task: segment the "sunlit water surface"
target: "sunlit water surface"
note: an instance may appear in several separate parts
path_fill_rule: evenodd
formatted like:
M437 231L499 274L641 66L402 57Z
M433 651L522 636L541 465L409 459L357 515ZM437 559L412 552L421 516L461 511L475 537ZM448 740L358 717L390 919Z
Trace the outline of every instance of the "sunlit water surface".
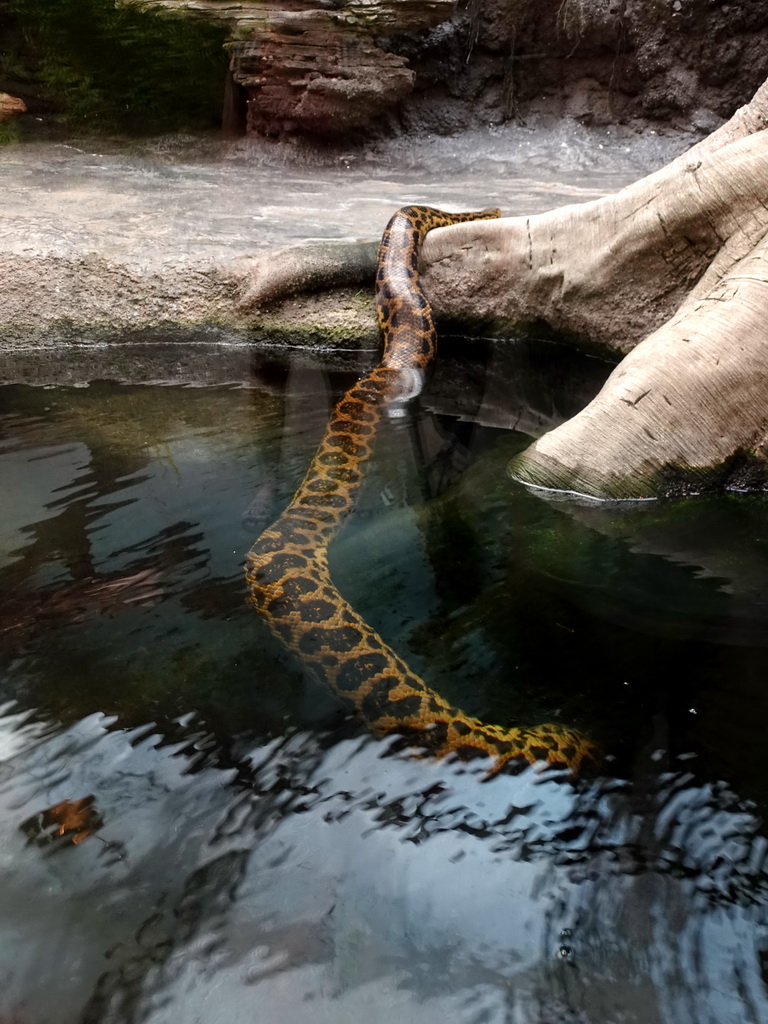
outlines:
M419 759L373 738L274 641L245 602L243 557L260 530L281 510L310 460L332 401L368 357L329 361L306 355L164 347L72 353L65 384L40 360L36 383L0 388L0 1020L30 1024L84 1022L332 1024L445 1024L741 1024L768 1020L768 891L765 861L768 502L744 495L608 507L549 502L508 480L505 462L534 435L571 414L596 391L610 367L543 343L488 347L454 338L408 417L385 425L356 514L332 547L332 570L340 590L410 664L451 700L491 722L563 720L590 732L607 752L600 777L571 782L533 770L486 780L481 767ZM57 831L45 810L87 798L92 835Z

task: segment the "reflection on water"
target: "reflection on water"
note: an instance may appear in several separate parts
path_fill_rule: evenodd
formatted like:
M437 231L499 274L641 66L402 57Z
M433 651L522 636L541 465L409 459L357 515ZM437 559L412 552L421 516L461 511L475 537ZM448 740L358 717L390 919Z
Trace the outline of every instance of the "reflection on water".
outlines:
M244 350L223 356L219 385L191 387L194 359L178 359L175 384L82 383L71 363L65 385L41 362L39 385L0 389L0 927L0 1019L27 1022L345 1022L579 1024L741 1024L768 1018L768 891L764 756L766 498L738 496L628 509L547 503L506 480L503 466L527 439L512 428L542 431L585 403L610 368L545 346L515 345L492 351L458 342L447 348L412 414L385 429L357 511L331 551L339 589L411 664L452 701L493 722L557 717L593 732L609 751L602 777L571 784L535 771L485 780L479 767L416 758L370 737L274 643L245 602L242 560L256 533L286 502L313 453L333 395L348 385L353 368L304 355L259 357ZM138 360L148 381L156 375L150 352Z

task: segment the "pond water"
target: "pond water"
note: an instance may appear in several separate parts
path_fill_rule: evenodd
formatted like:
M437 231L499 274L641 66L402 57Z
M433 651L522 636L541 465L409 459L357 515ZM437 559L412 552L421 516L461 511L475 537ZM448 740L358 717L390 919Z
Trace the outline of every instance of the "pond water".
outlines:
M768 1020L768 882L764 817L768 791L763 739L768 725L768 499L759 494L607 506L545 499L508 479L505 464L534 435L572 414L594 394L611 367L542 341L496 345L446 338L435 372L404 418L385 423L358 507L332 548L332 573L343 595L432 686L465 709L491 722L561 720L591 733L606 753L599 775L571 782L533 769L487 779L479 766L419 758L371 736L273 640L246 602L242 566L250 544L287 501L313 455L332 401L373 356L167 346L74 350L66 361L30 355L24 383L0 388L0 988L0 1020L32 1024L82 1022L213 1022L463 1024L741 1024Z

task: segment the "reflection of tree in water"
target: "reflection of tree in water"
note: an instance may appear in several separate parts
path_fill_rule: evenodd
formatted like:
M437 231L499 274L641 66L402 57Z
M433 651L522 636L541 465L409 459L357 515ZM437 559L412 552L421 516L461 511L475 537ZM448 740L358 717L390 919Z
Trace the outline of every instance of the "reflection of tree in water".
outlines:
M22 548L14 552L14 562L0 570L3 593L27 590L38 569L59 562L73 583L82 583L80 587L73 587L72 603L88 598L88 580L94 583L93 601L98 604L101 596L108 604L109 587L98 587L99 583L117 583L119 573L101 574L93 560L91 535L94 524L118 509L130 506L135 498L118 496L125 491L127 481L134 485L148 479L148 467L156 458L156 448L147 444L148 437L159 445L166 444L177 422L165 406L159 415L150 389L134 389L124 389L129 392L127 409L110 387L104 395L98 386L84 391L55 393L61 396L52 412L50 393L26 389L21 400L23 413L29 425L20 438L23 448L42 449L51 444L62 448L69 444L88 451L87 467L81 468L73 464L73 479L60 496L46 506L46 511L56 513L27 526L24 531L31 538ZM148 566L140 561L131 565L126 575L144 571ZM41 405L46 415L38 420L34 413ZM63 615L64 593L60 594L57 602ZM148 409L155 411L148 424L146 414Z
M140 473L151 461L151 454L139 451L117 452L107 446L98 437L86 437L78 430L71 435L67 429L68 421L57 424L55 443L62 445L69 443L84 445L89 453L87 469L75 478L65 494L48 505L47 510L57 509L56 514L25 527L30 539L21 549L14 552L14 562L0 570L4 591L25 585L39 568L56 561L61 562L73 580L96 576L91 551L90 531L92 523L110 511L130 504L132 500L125 498L110 504L95 504L96 500L115 495L124 490L126 478ZM45 444L47 439L44 435L37 443Z
M21 584L6 592L6 599L0 602L0 653L13 653L36 637L41 631L81 623L100 615L112 615L126 609L154 605L167 593L167 575L172 568L189 560L189 556L196 553L192 546L197 538L186 536L182 547L174 537L162 546L162 535L172 531L160 531L148 547L161 549L158 555L150 554L132 561L122 569L109 572L99 571L94 567L92 572L77 579L28 590ZM179 530L186 530L189 524L179 524Z
M762 532L764 498L707 500L631 509L553 507L505 480L505 467L515 442L501 437L466 474L418 511L418 520L439 606L408 637L413 650L426 657L453 700L483 717L503 722L555 716L580 725L620 758L620 771L627 772L660 721L667 723L658 745L674 754L695 750L708 762L710 773L732 779L739 790L768 805L761 744L767 725L763 696L768 657L759 626L766 613L758 585L766 582L761 553L750 559L749 552ZM731 575L703 573L699 567L713 564Z
M247 850L229 852L209 862L186 879L181 895L172 907L159 909L141 925L132 942L124 943L110 958L114 962L102 975L80 1019L81 1024L100 1024L107 1020L139 1021L147 1017L143 1007L152 1000L153 990L157 987L160 998L168 980L163 975L177 950L204 937L200 950L202 956L215 958L216 946L215 936L232 905L244 873L249 854Z
M224 813L200 832L200 842L211 849L211 858L183 879L176 879L175 892L162 892L149 917L142 922L132 937L124 936L108 954L109 965L100 977L80 1019L81 1024L95 1024L108 1020L132 1022L145 1019L150 1008L164 1002L165 994L175 978L183 972L187 955L204 963L203 971L212 979L226 965L248 953L250 946L278 937L256 924L246 937L233 937L231 922L251 858L258 855L258 844L285 816L305 814L317 801L317 792L307 783L323 751L315 739L296 739L270 744L258 760L238 763L236 777L223 801ZM305 933L299 944L307 948L312 939Z
M105 442L98 430L85 431L72 417L60 416L55 423L39 422L23 438L24 445L36 450L54 442L63 447L70 442L88 453L88 462L83 471L74 463L72 481L45 509L55 514L25 526L26 544L14 552L14 561L0 568L0 658L12 659L25 650L31 650L57 636L56 630L158 600L164 591L167 569L184 556L172 532L167 545L160 536L156 551L151 546L119 570L105 570L95 563L92 548L92 529L104 515L132 504L133 498L120 497L127 479L138 480L151 461L151 453L140 449L114 448ZM59 567L58 578L44 586L36 576L54 566ZM48 674L37 674L33 680L45 687ZM46 694L28 695L34 703L46 700Z
M619 1019L650 1024L720 1024L725 1020L763 1020L768 1009L763 965L768 954L768 877L764 829L753 809L722 782L698 782L691 773L678 770L659 774L641 798L635 786L603 801L602 815L593 795L571 825L588 839L582 850L568 851L558 857L568 883L574 883L568 898L555 905L547 923L547 946L558 951L526 1000L559 1020L596 1021Z

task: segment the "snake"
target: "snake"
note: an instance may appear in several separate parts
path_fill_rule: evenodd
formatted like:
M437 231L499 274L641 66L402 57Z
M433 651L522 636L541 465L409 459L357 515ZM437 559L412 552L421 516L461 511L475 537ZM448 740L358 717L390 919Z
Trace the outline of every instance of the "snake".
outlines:
M433 228L502 216L498 209L452 214L426 206L404 206L393 215L382 236L376 266L375 304L384 346L378 364L348 389L336 403L306 475L282 514L262 532L247 555L245 570L249 601L278 639L376 735L397 734L412 746L441 758L451 754L461 760L488 759L488 775L542 761L575 772L596 759L596 748L584 734L559 723L506 727L482 721L453 706L416 674L343 597L331 578L328 548L354 508L383 415L402 415L405 403L419 393L426 369L436 354L437 336L432 311L419 277L419 259L424 236Z

